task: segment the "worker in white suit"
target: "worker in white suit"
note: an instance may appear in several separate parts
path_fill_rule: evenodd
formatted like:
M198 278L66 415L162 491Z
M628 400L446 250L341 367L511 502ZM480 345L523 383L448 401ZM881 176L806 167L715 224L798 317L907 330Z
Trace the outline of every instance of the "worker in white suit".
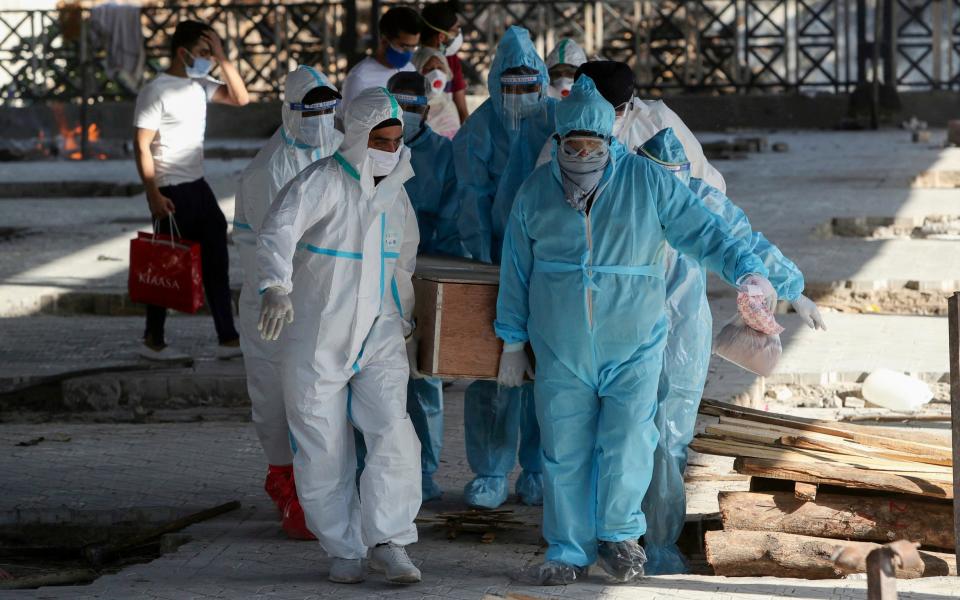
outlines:
M281 191L264 219L257 244L262 305L259 329L265 339L276 339L285 325L283 360L283 390L290 427L297 449L293 462L298 494L308 525L332 559L329 579L340 584L363 581L369 548L370 567L384 572L391 583L420 582L420 574L403 547L418 540L414 519L421 505L420 445L406 410L406 387L409 371L405 339L412 337L413 273L419 237L414 212L403 186L413 175L408 151L402 144L401 108L385 88L370 88L359 93L343 114L344 140L337 152L305 169ZM354 425L362 434L367 450L364 470L357 486Z

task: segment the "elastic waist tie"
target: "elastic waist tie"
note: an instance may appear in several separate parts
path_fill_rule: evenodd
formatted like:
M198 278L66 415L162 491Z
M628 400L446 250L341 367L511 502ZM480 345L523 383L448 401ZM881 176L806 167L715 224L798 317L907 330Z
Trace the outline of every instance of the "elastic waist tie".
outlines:
M234 220L233 223L234 228L252 231L252 226L246 223L241 222Z
M533 272L551 273L582 272L584 285L593 291L599 291L599 288L592 279L592 273L599 273L629 276L643 276L661 279L665 279L665 268L661 265L640 265L636 266L624 265L590 265L586 263L586 256L580 264L564 262L547 261L535 259Z
M314 246L313 245L301 242L297 244L297 248L309 251L318 254L342 258L357 260L362 260L362 253L354 252L350 252Z

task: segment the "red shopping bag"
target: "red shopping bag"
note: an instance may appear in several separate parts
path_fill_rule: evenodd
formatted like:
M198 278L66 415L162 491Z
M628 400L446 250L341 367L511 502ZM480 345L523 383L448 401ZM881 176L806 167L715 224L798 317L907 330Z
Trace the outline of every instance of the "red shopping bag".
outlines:
M139 232L138 237L130 242L130 266L128 282L130 301L161 306L188 313L196 313L204 303L201 263L201 244L170 235Z

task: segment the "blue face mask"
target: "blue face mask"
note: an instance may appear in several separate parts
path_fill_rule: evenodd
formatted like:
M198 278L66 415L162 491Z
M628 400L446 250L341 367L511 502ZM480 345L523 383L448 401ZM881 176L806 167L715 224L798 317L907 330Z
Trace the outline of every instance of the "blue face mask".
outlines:
M388 44L385 57L388 63L395 69L401 69L409 63L413 55L413 51L401 51L394 48L392 44Z
M194 57L188 50L187 53L192 59L192 65L185 66L186 75L191 78L197 79L206 77L212 69L213 65L212 61L208 59L200 57Z
M404 142L408 143L419 134L423 124L423 119L420 114L412 112L404 111L402 114L403 128Z

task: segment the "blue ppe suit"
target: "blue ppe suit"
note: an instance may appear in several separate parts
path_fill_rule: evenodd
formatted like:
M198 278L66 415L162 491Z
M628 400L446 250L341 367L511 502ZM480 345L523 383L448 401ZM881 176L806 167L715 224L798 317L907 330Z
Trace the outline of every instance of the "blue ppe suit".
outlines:
M643 503L643 511L649 521L644 541L648 559L646 574L653 575L684 573L690 569L676 545L685 522L686 510L684 479L688 447L694 435L698 410L707 376L712 344L712 318L706 294L706 273L697 262L670 249L667 256L666 307L669 329L658 391L656 422L660 437L655 455L653 477ZM691 179L688 185L707 208L726 223L734 235L744 241L764 262L769 271L769 279L781 299L796 300L804 289L804 279L799 269L759 232L754 232L744 212L720 191L699 179ZM680 141L668 127L643 144L641 154L670 168L688 162Z
M543 451L544 479L544 537L550 543L545 559L583 567L596 561L598 540L615 542L640 538L647 528L641 504L651 478L658 435L655 420L659 379L668 327L665 306L664 258L668 242L715 272L732 285L742 276L768 272L762 261L677 178L651 162L629 152L615 139L610 141L610 158L589 211L575 211L564 199L557 157L535 170L518 192L505 238L495 330L504 343L530 342L536 355L535 399ZM580 76L568 97L557 107L557 131L561 135L576 129L610 136L615 113L588 76Z
M489 97L462 126L453 141L457 177L462 191L459 224L462 243L473 259L499 264L504 231L517 190L535 166L538 153L554 130L556 101L545 94L550 81L545 64L537 54L527 30L512 25L501 38L488 78ZM519 438L519 459L523 472L517 482L517 492L524 503L537 505L543 500L539 436L534 409L532 384L499 390L495 381L476 381L466 389L464 415L466 451L470 467L477 477L465 487L465 501L472 506L495 508L505 501L508 493L506 476L514 469ZM507 69L521 66L537 69L540 76L542 110L521 120L518 128L513 129L504 108L500 78Z
M423 123L419 132L405 142L411 153L411 164L416 175L405 183L405 188L415 211L420 233L419 254L432 254L464 256L457 227L459 200L451 141L433 131L427 124ZM424 501L440 498L442 491L432 478L438 468L443 436L443 405L442 380L435 378L412 379L408 382L407 409L421 443L422 489Z

